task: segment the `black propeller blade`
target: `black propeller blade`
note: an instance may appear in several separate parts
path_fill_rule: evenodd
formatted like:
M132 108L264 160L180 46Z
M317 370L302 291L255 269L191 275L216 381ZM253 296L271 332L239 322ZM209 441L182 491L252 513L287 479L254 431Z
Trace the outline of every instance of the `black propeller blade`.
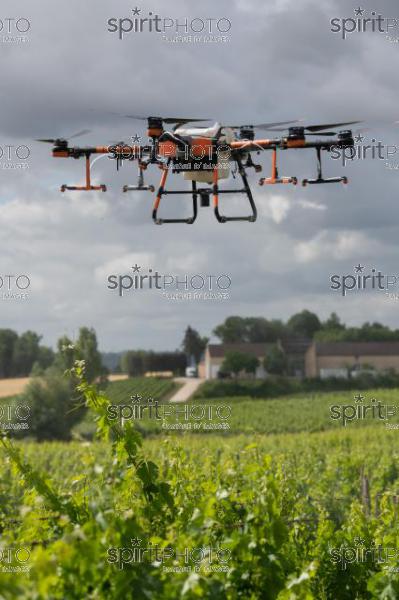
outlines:
M206 118L199 118L177 117L157 117L149 116L151 117L146 117L135 115L123 115L124 117L129 118L135 119L137 120L148 121L148 119L158 119L162 121L167 124L183 124L191 122L196 122L209 121L212 119Z
M54 143L67 142L69 138L70 139L76 138L87 134L91 132L91 130L87 129L85 129L80 131L73 134L67 138L67 137L52 138L36 139L35 141L47 143L56 144Z
M227 125L224 127L228 127L234 129L251 128L255 128L268 130L269 129L276 126L293 124L299 122L298 120L292 120L290 121L274 122L258 124L246 125Z
M358 121L345 122L325 124L321 124L304 126L297 126L302 128L307 135L318 135L320 132L322 135L331 136L336 135L336 131L324 131L322 130L333 128L351 125L363 122L358 120ZM270 131L277 131L281 132L286 131L286 128L282 128L269 128Z

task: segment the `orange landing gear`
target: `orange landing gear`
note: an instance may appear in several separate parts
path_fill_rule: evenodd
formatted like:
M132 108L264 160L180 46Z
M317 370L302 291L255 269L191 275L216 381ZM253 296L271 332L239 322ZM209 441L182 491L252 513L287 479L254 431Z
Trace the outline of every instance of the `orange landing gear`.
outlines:
M261 178L259 181L259 185L262 186L266 184L268 185L281 184L290 184L297 185L298 181L296 177L279 177L278 173L277 164L277 149L273 147L272 154L272 172L271 177L265 178Z
M106 185L102 184L95 186L91 185L90 161L90 154L86 154L86 181L85 185L79 186L71 186L63 184L60 189L61 192L65 192L66 190L71 191L85 191L96 190L104 192L106 191Z

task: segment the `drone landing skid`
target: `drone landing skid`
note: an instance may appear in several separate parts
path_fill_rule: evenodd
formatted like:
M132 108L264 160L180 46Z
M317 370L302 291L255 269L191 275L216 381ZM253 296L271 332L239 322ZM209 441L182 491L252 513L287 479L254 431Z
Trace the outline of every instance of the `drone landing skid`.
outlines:
M220 190L218 184L218 172L217 167L213 173L213 190L214 212L217 220L221 223L232 221L242 221L255 222L257 218L257 210L248 181L245 170L240 158L238 156L236 159L239 175L241 176L244 187L240 189ZM246 194L252 211L252 214L248 216L229 216L221 215L219 209L219 194L231 194L236 193Z
M155 190L154 186L150 185L141 185L143 186L135 185L137 186L131 185L124 185L123 188L123 192L134 191L147 191L154 192Z
M84 191L97 190L105 192L106 190L106 185L102 184L95 186L91 185L90 161L90 153L86 157L86 181L85 185L79 186L70 186L63 184L60 189L62 193L66 191L66 190L71 191Z
M338 183L343 182L341 183L346 184L348 183L348 179L345 175L341 177L335 177L324 179L325 178L309 179L305 179L302 181L302 185L305 186L309 184L321 184L334 183Z
M213 169L213 184L212 188L197 188L196 182L192 180L192 190L166 190L165 186L168 173L169 162L164 170L153 209L152 217L155 223L159 225L166 223L181 223L192 224L196 220L198 211L198 195L202 207L210 206L210 196L213 196L214 213L218 222L223 223L230 221L245 221L254 222L257 217L257 211L243 166L240 159L237 158L238 169L243 181L244 186L242 189L220 190L218 184L218 168ZM181 219L164 219L158 217L158 211L162 196L176 194L182 195L187 194L192 194L193 206L193 213L192 217ZM231 194L234 193L243 193L247 195L252 210L252 214L248 216L229 216L221 215L219 211L219 194Z
M179 191L171 191L165 190L165 186L168 173L169 165L169 161L167 165L164 169L161 180L156 199L154 203L152 217L155 224L160 225L167 223L180 223L193 224L197 217L198 209L198 193L195 181L192 181L192 190L190 191L183 190ZM172 219L170 218L164 219L158 218L158 211L162 196L169 194L191 194L193 201L193 213L191 217L187 218Z
M321 149L316 147L317 161L317 178L313 179L302 179L302 186L305 186L309 184L319 184L338 183L342 183L346 185L348 182L348 178L345 176L327 178L323 178L322 172L321 153Z
M270 185L281 184L290 184L297 185L298 181L296 177L279 177L278 173L277 162L277 149L273 147L272 160L272 172L270 177L266 178L261 178L259 181L259 185L262 186L266 184Z
M139 166L138 179L137 184L136 186L132 185L124 185L123 188L123 192L134 191L147 191L154 192L155 190L154 186L150 185L145 185L143 172L143 168Z

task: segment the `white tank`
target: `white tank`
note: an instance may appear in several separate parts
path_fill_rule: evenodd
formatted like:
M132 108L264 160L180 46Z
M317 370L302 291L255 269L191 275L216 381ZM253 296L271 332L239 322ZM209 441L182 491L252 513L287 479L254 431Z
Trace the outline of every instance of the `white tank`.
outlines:
M217 122L212 126L207 128L193 127L180 127L175 130L176 134L184 136L208 138L215 137L219 132L221 125ZM184 171L183 176L185 180L195 181L201 183L207 183L209 184L213 182L213 170L201 170L197 171ZM230 174L230 169L229 152L228 150L219 153L218 168L218 179L228 179ZM235 138L233 130L229 128L223 128L219 140L221 144L225 143L230 144Z

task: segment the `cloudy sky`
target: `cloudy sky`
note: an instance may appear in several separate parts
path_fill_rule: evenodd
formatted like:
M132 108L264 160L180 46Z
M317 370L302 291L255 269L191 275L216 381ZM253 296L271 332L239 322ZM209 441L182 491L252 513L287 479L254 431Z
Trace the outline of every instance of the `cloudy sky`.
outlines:
M369 0L354 4L343 0L224 0L193 3L188 0L174 0L166 5L158 0L136 4L144 18L150 11L168 19L228 19L231 23L228 42L194 43L167 41L159 33L130 33L121 40L108 30L107 19L131 18L135 4L123 0L49 1L33 2L3 0L0 12L0 70L2 81L0 89L0 228L0 276L26 274L31 280L28 301L0 300L0 326L22 331L29 328L43 334L43 341L51 346L64 333L74 336L81 324L95 327L103 351L131 348L176 349L188 323L209 335L213 328L231 314L285 318L306 307L325 318L334 310L351 325L374 319L398 327L399 302L381 293L350 293L344 298L330 290L330 274L352 274L357 263L390 275L398 273L399 157L399 83L399 9L396 2L378 1L378 13L392 25L388 34L369 31L343 35L331 31L330 19L352 19L356 8L364 9L362 18L370 17L375 6ZM211 209L201 208L196 224L155 226L151 219L152 196L147 192L122 194L122 185L135 182L135 165L127 164L116 174L114 162L104 157L93 168L94 181L107 184L108 192L59 192L59 185L83 183L84 161L52 159L50 146L33 142L36 137L66 136L87 127L91 130L79 144L105 144L145 133L140 123L117 116L124 113L210 117L229 124L305 118L305 124L364 119L364 145L374 139L398 149L389 159L389 169L385 160L358 160L345 167L325 155L325 175L348 175L351 185L258 187L258 175L250 175L259 212L258 222L217 224ZM107 288L107 275L129 273L133 264L174 275L229 274L232 281L229 300L170 300L153 291L132 292L121 298ZM313 150L285 152L280 157L280 174L307 177L316 175ZM188 200L167 198L165 212L189 211ZM21 161L14 156L15 147L29 147L29 159ZM21 30L29 24L25 42L14 41L16 22ZM226 212L240 210L239 199L225 199ZM268 175L271 154L259 157ZM148 182L156 184L160 173L154 168ZM16 169L17 163L26 161L28 169ZM10 163L7 159L7 146L12 146Z

